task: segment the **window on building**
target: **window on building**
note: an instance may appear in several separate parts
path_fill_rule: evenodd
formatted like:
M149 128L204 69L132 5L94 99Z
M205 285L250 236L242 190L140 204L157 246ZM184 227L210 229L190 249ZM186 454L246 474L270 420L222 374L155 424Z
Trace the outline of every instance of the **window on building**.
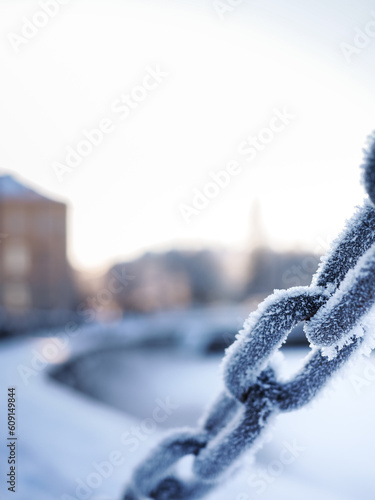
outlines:
M29 249L25 242L21 240L15 240L9 239L4 242L3 259L3 269L6 275L18 276L22 276L26 274L29 270L31 265L31 257Z

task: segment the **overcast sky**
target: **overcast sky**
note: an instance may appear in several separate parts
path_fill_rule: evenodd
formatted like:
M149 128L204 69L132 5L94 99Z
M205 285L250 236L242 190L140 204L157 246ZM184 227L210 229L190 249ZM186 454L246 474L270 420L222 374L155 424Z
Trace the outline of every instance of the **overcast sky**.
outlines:
M69 203L69 257L75 268L103 268L115 261L131 258L147 250L160 250L172 247L201 247L245 249L251 244L252 212L257 203L268 243L278 249L305 248L324 252L323 243L332 238L364 197L359 168L366 137L375 127L374 67L375 61L375 9L370 1L236 1L221 1L72 0L45 13L41 6L48 1L0 1L0 50L1 64L0 93L0 172L13 174L48 195ZM216 172L226 169L228 173L215 180L217 187L211 185ZM89 132L100 127L103 132L91 134L92 145L87 145ZM198 193L208 193L212 198L205 201Z

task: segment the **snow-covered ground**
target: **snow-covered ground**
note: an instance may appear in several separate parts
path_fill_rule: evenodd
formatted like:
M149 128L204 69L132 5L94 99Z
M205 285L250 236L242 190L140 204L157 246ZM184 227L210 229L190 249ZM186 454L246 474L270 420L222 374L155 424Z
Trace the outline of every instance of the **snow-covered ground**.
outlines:
M205 405L210 402L220 388L219 368L220 356L209 357L159 350L154 356L150 350L114 349L90 363L90 356L80 372L82 388L93 394L111 403L111 406L51 379L47 374L51 366L44 366L39 356L50 339L2 341L0 351L2 410L0 414L0 498L20 500L70 500L75 499L118 500L134 466L160 438L166 427L193 422ZM332 389L323 395L308 408L293 413L281 415L276 421L271 438L258 453L255 466L246 462L243 471L208 496L210 500L247 500L254 499L277 500L373 500L375 496L374 474L375 452L375 360L371 358L356 366L354 370L335 382ZM6 390L7 386L17 386L17 493L8 492L5 483L8 470L6 439ZM284 352L289 368L295 367L306 351L289 349ZM158 407L166 419L162 427L153 420L153 412ZM61 348L59 353L51 357L54 363L68 355ZM169 397L173 407L165 411Z

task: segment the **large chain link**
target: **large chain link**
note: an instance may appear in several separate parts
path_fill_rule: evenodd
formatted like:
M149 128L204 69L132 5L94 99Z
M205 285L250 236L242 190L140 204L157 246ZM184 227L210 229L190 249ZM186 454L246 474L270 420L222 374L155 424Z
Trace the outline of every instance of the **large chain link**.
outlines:
M375 302L375 207L370 201L366 201L347 224L343 233L333 244L331 249L323 259L309 287L295 287L287 290L277 291L263 302L249 317L234 343L227 349L223 364L223 373L225 388L214 403L198 429L181 429L168 435L135 470L131 482L125 493L124 500L191 500L201 498L222 481L238 466L238 460L254 443L271 417L279 413L298 409L310 402L329 380L363 344L364 334L361 322ZM283 382L278 379L272 364L272 357L286 339L292 328L301 321L305 321L305 332L313 347L301 370L290 380ZM365 185L372 201L375 196L375 147L373 142L365 167ZM195 455L190 478L179 477L175 470L177 462L186 455ZM328 357L323 349L330 346L332 351Z

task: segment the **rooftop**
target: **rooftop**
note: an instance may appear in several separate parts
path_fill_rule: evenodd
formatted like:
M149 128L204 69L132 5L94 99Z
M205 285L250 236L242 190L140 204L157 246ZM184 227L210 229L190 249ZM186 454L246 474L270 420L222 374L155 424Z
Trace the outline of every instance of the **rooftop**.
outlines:
M40 194L34 190L24 185L17 180L11 175L2 175L0 178L0 201L7 200L37 201L54 201Z

